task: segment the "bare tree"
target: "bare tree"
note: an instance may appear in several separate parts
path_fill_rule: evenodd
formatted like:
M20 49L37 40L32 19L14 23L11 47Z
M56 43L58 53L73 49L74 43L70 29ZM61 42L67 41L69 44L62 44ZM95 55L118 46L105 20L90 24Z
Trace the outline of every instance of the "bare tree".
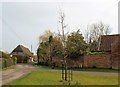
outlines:
M63 13L60 9L60 18L59 22L61 25L62 32L62 36L63 48L63 60L65 68L65 80L67 80L67 65L65 55L65 36L64 29L66 28L65 21L65 16L64 11ZM64 81L64 70L63 68L62 74L62 78Z
M67 80L67 78L68 76L71 77L69 76L70 74L67 76L67 58L66 60L67 56L65 53L66 41L66 37L68 33L69 32L65 33L65 30L67 26L65 23L65 16L64 12L60 10L60 13L59 22L61 26L61 29L62 33L61 35L59 30L59 34L61 37L63 45L63 62L62 67L63 65L62 72L62 80L68 81ZM65 71L65 75L64 73ZM65 77L64 78L64 76L65 76ZM70 79L71 78L69 78L69 79Z
M87 26L86 35L86 42L90 44L90 43L95 42L96 43L97 41L98 45L97 43L97 47L99 50L100 42L100 36L102 35L106 35L110 34L110 29L111 29L109 25L105 24L102 22L97 22L99 23L95 23L89 26Z
M50 30L46 30L43 35L42 34L39 38L39 43L48 41L50 36L54 36L54 32L53 34Z

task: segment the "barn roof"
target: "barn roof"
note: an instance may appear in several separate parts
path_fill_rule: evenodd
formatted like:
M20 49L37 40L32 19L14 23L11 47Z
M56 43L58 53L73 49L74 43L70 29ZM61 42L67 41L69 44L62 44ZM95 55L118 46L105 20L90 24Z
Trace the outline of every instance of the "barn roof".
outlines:
M111 51L111 48L116 45L119 44L120 44L119 42L118 42L120 38L120 34L116 34L114 35L103 35L101 36L100 45L100 50L103 51Z
M27 56L32 56L32 54L29 49L23 46L23 45L19 45L10 53L13 54L17 54L21 53Z

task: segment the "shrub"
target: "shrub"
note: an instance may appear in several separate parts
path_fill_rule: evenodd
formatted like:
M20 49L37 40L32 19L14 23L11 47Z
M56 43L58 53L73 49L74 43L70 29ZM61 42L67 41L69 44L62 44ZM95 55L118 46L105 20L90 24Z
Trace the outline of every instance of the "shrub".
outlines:
M6 59L6 67L8 67L12 65L13 65L13 59L9 58L10 59Z
M6 68L14 64L14 63L13 59L9 58L2 58L2 68Z
M6 67L6 63L5 58L2 58L2 68L5 68Z
M12 56L13 61L14 66L17 62L17 58L13 56L13 58Z

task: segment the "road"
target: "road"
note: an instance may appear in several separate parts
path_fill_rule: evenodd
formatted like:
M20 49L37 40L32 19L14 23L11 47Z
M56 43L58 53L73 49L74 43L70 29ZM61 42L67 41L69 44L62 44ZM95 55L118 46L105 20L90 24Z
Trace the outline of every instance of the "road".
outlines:
M41 67L36 67L32 65L28 64L18 64L14 67L3 71L0 71L0 78L2 78L2 82L1 80L0 83L4 84L3 85L8 83L14 80L21 78L25 76L32 71L37 70L43 70L54 71L58 72L56 71L61 71L59 70L52 69ZM93 72L89 71L73 71L73 73L77 73L88 74L92 74L103 75L107 75L118 76L118 73L106 72L95 72L91 71Z

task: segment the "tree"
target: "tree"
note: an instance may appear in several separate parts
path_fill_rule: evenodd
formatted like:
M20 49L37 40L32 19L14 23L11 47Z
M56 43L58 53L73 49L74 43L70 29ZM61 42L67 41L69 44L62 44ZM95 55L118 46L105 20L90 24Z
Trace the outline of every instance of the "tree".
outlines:
M45 42L41 42L37 50L38 62L39 65L40 63L40 59L42 62L46 62L47 63L49 59L49 55L48 52L49 54L48 50L49 52L48 47L48 42L47 41Z
M54 56L59 56L61 59L62 55L63 47L62 42L60 38L61 37L55 36L54 35L53 41L51 47L51 54L54 58Z
M38 60L37 59L38 62L38 66L40 63L40 53L39 55L40 51L40 47L38 47L37 50L37 54Z
M59 57L61 59L62 56L62 52L63 48L61 39L56 35L57 36L51 37L49 38L49 42L50 40L49 44L50 46L48 47L50 47L49 51L50 49L49 56L50 54L51 63L52 65L52 63L53 58ZM50 39L51 38L51 41Z
M110 29L111 29L109 25L103 23L103 22L100 22L92 24L88 26L87 25L86 36L86 42L90 45L90 49L95 50L97 50L99 48L100 44L100 39L99 39L101 35L106 35L110 34ZM92 47L92 48L91 49L91 47Z
M54 56L59 56L61 58L63 46L62 48L62 42L59 36L54 34L50 31L45 32L41 37L40 35L39 46L37 50L38 62L39 65L41 60L42 61L49 65L52 65L52 60Z
M65 36L65 32L64 31L67 26L65 23L65 16L64 11L63 13L60 9L60 17L59 22L61 26L62 34L60 35L62 40L63 48L62 55L63 53L63 62L64 66L63 64L62 75L62 80L68 81L67 80L67 62L65 52L66 40ZM65 79L64 76L64 70L65 72Z
M77 32L73 32L68 36L66 44L66 50L69 58L77 58L81 55L85 53L86 53L87 45L85 41L84 42L84 37L82 35L79 30Z
M50 59L50 46L52 41L52 37L55 35L49 30L47 31L45 31L45 33L39 37L39 46L37 50L38 62L38 64L40 64L40 60L43 61L43 59L45 63L46 62L47 64Z
M52 60L51 51L51 47L53 40L53 36L49 36L49 58L52 66Z
M54 36L53 32L49 31L51 30L46 30L43 35L42 34L39 38L39 43L48 41L50 36Z

